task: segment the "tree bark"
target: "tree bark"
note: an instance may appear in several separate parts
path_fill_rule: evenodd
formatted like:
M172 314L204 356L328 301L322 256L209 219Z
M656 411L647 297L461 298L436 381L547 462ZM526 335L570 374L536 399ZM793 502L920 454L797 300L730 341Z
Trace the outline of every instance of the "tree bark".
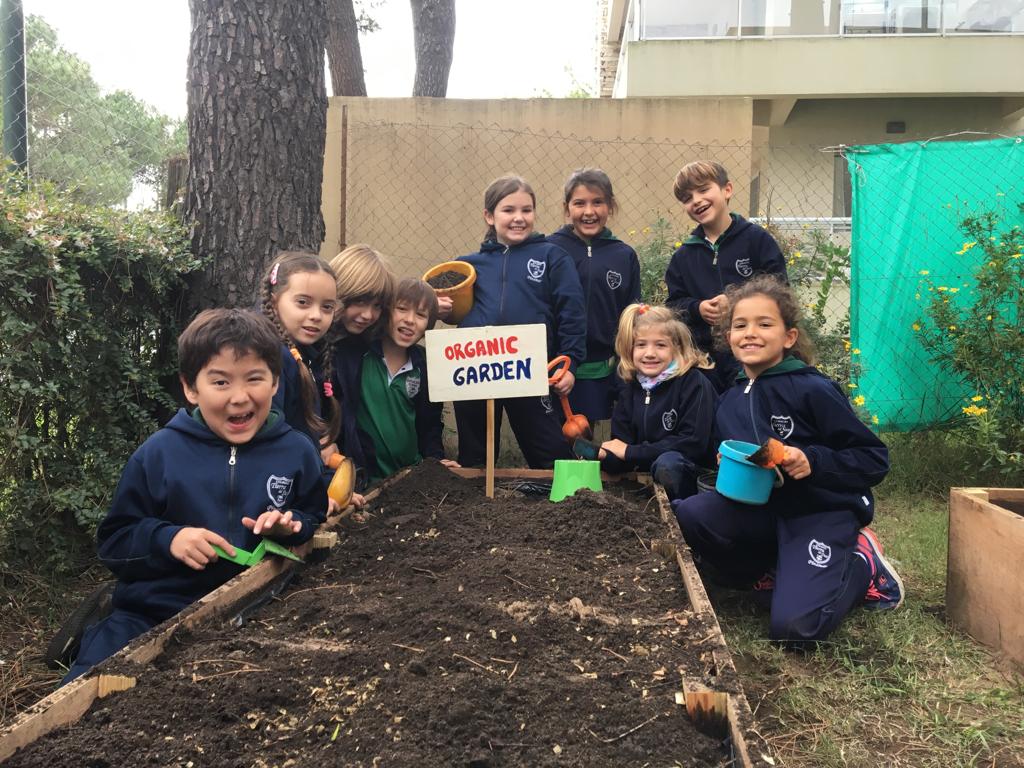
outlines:
M291 249L319 250L324 234L321 201L327 103L323 63L326 22L324 0L290 0L286 3L269 3L252 0L191 0L192 28L188 68L189 165L185 215L192 228L192 251L198 256L211 256L211 262L195 280L189 302L191 311L214 306L252 306L261 274L277 251Z
M327 49L333 96L367 96L356 15L352 0L326 0L328 25Z
M410 0L412 10L415 46L416 71L413 92L413 96L445 97L452 60L455 31L455 0Z

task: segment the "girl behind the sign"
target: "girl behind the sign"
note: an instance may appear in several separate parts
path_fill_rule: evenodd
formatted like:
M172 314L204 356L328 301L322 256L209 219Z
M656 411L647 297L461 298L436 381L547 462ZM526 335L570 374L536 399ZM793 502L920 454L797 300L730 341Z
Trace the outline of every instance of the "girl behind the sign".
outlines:
M728 289L728 309L720 328L744 372L719 401L715 424L720 437L759 445L771 437L784 441L783 484L775 488L764 506L744 505L716 493L703 493L672 504L688 544L702 561L733 583L771 591L771 638L789 643L816 641L827 637L857 604L878 609L897 608L904 598L901 580L884 558L876 536L866 527L873 518L874 506L870 488L882 481L890 468L886 446L859 420L841 387L809 365L814 356L798 328L799 305L791 289L775 276L762 275Z
M569 399L573 411L585 415L591 422L610 418L617 392L615 339L620 315L628 305L641 301L640 265L634 249L615 237L607 226L609 216L615 213L617 206L610 179L602 169L582 167L571 174L564 186L564 214L569 223L548 237L548 241L560 246L571 255L586 297L587 323L586 356L576 372L576 384Z
M567 394L573 387L575 367L584 359L586 330L584 302L579 280L570 257L559 247L545 241L543 236L534 232L535 194L527 182L516 176L504 176L491 183L484 194L484 218L489 228L479 251L459 259L475 266L474 306L459 325L465 327L544 323L547 328L547 356L567 355L571 361L569 372L556 385L555 394ZM551 468L556 459L572 459L570 447L562 435L558 418L549 396L500 399L495 403L495 441L497 453L502 411L506 413L527 462L531 468ZM464 466L482 466L486 456L486 402L464 401L454 403L459 439L459 462Z
M637 469L650 473L665 489L670 499L683 498L695 494L699 467L710 465L713 455L711 442L716 394L713 384L699 367L711 367L707 356L695 347L685 324L668 308L634 303L625 309L619 323L614 347L619 357L618 372L625 384L613 411L610 440L602 444L600 456L607 471L622 472Z

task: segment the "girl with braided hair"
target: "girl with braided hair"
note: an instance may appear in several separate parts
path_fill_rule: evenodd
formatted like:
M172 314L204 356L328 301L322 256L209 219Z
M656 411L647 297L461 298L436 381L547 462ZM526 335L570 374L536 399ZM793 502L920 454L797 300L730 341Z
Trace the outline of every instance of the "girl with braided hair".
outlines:
M336 451L334 444L338 434L341 417L339 404L333 395L332 372L333 347L324 338L331 326L338 303L334 269L316 254L298 251L288 251L278 254L265 273L261 285L261 310L276 326L282 342L282 372L273 404L283 414L289 426L309 436L325 456Z

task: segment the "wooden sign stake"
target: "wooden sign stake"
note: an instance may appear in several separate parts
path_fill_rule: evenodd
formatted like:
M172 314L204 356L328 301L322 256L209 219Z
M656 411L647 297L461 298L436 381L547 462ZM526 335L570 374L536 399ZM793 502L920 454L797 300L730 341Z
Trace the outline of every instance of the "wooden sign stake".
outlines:
M487 498L494 498L494 476L495 454L494 447L494 399L487 399L486 404L486 467L485 492Z

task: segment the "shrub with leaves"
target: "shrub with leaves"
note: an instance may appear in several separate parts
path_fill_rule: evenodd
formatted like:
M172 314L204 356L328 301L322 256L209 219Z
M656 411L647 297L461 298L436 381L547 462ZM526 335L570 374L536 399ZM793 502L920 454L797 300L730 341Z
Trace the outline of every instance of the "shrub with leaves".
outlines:
M977 258L972 280L958 285L937 285L926 275L922 281L921 299L923 315L913 324L921 342L933 360L961 378L975 392L961 410L969 436L985 455L982 469L995 469L1005 474L1024 475L1024 334L1020 331L1024 316L1024 232L1019 225L1008 225L998 210L966 215L959 224L967 240L956 254L962 257L969 253ZM1024 202L1018 206L1024 215Z
M38 559L51 551L58 556L74 531L89 530L103 515L127 457L175 407L177 311L184 286L184 275L200 266L188 251L186 232L166 215L84 207L51 188L24 188L20 177L0 178L0 373L0 537L11 552Z
M672 233L670 221L660 216L651 226L644 227L642 231L643 240L635 246L640 265L641 277L641 297L644 302L654 305L660 305L665 303L668 293L664 278L671 257L675 250L680 247L683 237ZM638 234L634 229L628 233L631 239Z

